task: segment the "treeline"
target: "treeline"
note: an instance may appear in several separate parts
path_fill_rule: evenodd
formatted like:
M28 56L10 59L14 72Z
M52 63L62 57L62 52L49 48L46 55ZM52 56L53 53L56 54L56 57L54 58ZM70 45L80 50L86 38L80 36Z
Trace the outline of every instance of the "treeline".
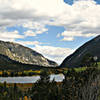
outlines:
M0 77L13 77L24 76L28 76L39 75L39 72L37 71L33 71L27 72L29 71L20 71L22 72L14 71L0 71Z
M20 100L21 97L22 99L23 92L17 87L16 83L11 87L7 87L7 83L5 81L2 85L0 82L0 100Z
M50 68L43 68L40 70L41 69L37 70L24 70L22 71L18 70L20 71L10 70L0 70L0 77L12 77L23 76L27 76L40 75L40 74L42 70L46 70L48 73L49 74L57 74L62 73L63 70L60 71L60 69L52 68L54 69Z
M34 84L33 84L32 88L30 88L26 91L22 91L15 83L14 86L9 88L6 85L6 83L3 84L3 86L0 86L0 100L19 100L19 98L22 99L29 98L29 100L100 100L99 96L100 94L100 73L98 69L96 68L87 68L85 71L77 72L73 69L69 69L67 73L63 75L65 75L65 80L64 78L63 82L55 82L55 80L51 81L50 82L50 77L47 71L42 71L40 75L40 80L39 80Z
M27 92L28 95L26 96L31 96L32 100L100 100L99 96L100 94L99 89L100 91L99 85L100 87L100 73L98 69L94 68L87 68L86 70L78 73L73 69L68 70L67 74L65 74L65 80L64 78L63 82L59 83L59 82L57 83L53 80L54 81L50 82L50 78L49 77L46 73L42 73L41 79L36 83L32 89Z
M49 67L45 67L40 69L35 70L37 69L23 70L5 70L7 69L3 70L0 70L0 77L12 77L23 76L27 76L40 75L40 74L42 70L46 70L48 73L49 74L58 74L63 72L64 70L66 71L67 69L66 70L64 69L56 68Z

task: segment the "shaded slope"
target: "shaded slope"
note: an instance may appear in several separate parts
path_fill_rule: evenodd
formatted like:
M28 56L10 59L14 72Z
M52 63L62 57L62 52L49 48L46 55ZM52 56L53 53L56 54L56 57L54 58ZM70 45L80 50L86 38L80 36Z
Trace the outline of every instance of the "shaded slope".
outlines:
M19 62L12 60L6 56L0 54L0 70L14 70L19 71L23 70L21 71L26 70L31 70L29 69L35 70L43 68L46 68L43 66L35 65L27 64L23 64Z
M79 67L81 63L82 58L87 54L92 54L90 55L97 56L98 57L98 61L100 61L100 35L95 38L89 41L79 48L72 54L65 59L60 66L61 67Z

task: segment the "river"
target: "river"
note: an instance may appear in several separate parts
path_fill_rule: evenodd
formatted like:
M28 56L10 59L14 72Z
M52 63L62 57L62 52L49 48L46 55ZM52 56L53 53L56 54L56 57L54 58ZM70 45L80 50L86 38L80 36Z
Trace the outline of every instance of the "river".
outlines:
M40 77L39 75L37 76L32 76L18 77L0 77L0 83L4 83L6 81L8 83L34 83L41 78ZM63 81L64 77L64 75L62 74L54 74L50 75L50 77L51 82L54 78L56 82L60 82Z

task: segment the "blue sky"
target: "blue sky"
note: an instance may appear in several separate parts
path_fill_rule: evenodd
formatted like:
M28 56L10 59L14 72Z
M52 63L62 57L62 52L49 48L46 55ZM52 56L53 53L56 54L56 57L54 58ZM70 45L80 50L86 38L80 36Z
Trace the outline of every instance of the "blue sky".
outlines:
M80 46L91 39L100 34L100 13L99 15L100 9L100 0L42 0L44 1L38 0L11 0L9 3L9 0L2 0L0 3L0 10L1 8L0 14L3 16L0 16L0 40L7 41L16 42L33 49L42 54L46 57L57 62L59 65L64 59L64 58L71 54L73 52Z

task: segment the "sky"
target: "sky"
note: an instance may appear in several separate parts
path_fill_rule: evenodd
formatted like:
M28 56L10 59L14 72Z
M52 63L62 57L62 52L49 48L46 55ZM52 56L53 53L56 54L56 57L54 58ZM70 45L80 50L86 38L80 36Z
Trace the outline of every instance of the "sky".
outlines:
M47 58L51 60L55 61L59 64L69 55L72 53L79 47L86 42L90 40L98 35L100 35L100 0L0 0L0 40L14 42L19 43L32 49L42 54Z

